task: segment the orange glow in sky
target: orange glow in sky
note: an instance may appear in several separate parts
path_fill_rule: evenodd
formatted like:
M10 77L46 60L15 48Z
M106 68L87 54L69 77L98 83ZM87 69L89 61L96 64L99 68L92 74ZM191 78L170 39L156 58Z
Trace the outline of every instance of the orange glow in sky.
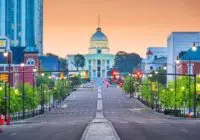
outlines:
M200 31L200 0L44 0L44 52L51 52L64 57L68 54L84 53L88 53L89 42L91 35L96 31L98 15L101 14L101 25L103 32L108 36L111 53L115 53L120 50L128 52L135 52L143 56L145 55L147 46L166 46L167 42L166 41L169 34L173 31Z

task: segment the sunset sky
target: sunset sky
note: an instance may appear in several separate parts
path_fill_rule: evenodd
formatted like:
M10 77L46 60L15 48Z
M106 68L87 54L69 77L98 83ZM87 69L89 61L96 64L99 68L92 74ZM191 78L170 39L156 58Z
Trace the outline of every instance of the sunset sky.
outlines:
M145 55L147 46L166 46L166 40L171 31L200 31L200 0L44 0L44 52L51 52L64 57L68 54L87 53L89 45L89 41L92 34L96 31L98 15L101 14L101 25L103 32L108 36L111 53L115 53L120 50L128 52L135 52L143 56Z

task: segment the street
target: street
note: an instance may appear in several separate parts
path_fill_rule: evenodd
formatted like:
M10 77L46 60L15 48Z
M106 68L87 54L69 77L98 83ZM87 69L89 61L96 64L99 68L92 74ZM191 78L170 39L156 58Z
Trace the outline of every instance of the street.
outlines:
M101 90L103 107L102 107L104 116L107 120L111 122L117 134L121 140L153 140L157 139L168 140L198 140L200 136L199 129L200 131L200 120L192 120L180 118L167 117L161 114L156 113L145 107L145 106L135 99L131 98L123 92L120 88L114 87L102 87ZM19 124L14 124L10 126L5 126L2 133L0 133L0 140L42 140L46 139L51 140L80 140L82 136L88 125L93 120L98 109L98 91L97 86L93 91L88 87L92 86L88 83L85 88L81 88L77 91L72 93L64 102L62 108L55 109L50 112L44 114L27 120L23 123ZM104 140L104 136L100 139Z

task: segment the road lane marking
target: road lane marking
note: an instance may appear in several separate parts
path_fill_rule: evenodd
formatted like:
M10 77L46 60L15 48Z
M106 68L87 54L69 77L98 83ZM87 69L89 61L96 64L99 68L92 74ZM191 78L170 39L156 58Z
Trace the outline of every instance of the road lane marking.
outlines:
M106 119L104 117L103 113L103 109L102 98L99 97L103 96L101 94L101 90L102 89L98 88L98 92L97 107L96 116L94 120L88 125L83 134L81 140L86 140L101 139L105 139L120 140L120 139L113 126L111 122L110 122Z
M180 130L186 133L188 133L188 130L184 129Z
M12 135L16 135L16 133L12 133L11 135L14 136Z
M102 95L100 94L98 94L98 99L102 99Z
M98 100L97 105L97 111L102 110L103 110L103 107L102 100Z

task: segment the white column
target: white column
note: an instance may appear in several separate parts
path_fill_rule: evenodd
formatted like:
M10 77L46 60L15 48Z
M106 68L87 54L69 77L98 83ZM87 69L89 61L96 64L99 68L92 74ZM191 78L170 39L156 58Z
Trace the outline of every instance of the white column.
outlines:
M21 44L22 42L21 46L24 47L26 46L26 0L21 0L21 27L22 25L21 30L21 39L22 41Z
M6 11L5 7L6 8L5 4L5 0L0 0L0 36L5 36L5 9Z

